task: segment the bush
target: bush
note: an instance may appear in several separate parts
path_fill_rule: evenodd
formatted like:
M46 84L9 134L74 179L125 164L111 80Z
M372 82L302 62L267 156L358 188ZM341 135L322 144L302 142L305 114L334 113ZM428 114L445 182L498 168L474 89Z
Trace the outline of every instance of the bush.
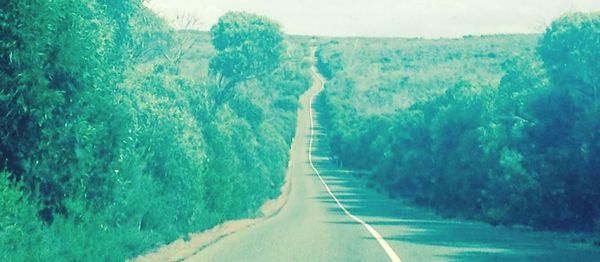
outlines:
M0 260L5 261L38 261L51 259L53 257L49 248L44 245L47 244L46 233L43 229L43 224L37 215L38 209L36 203L30 201L30 196L24 193L22 184L13 182L14 178L9 172L4 171L0 173L0 197L3 201L0 204Z

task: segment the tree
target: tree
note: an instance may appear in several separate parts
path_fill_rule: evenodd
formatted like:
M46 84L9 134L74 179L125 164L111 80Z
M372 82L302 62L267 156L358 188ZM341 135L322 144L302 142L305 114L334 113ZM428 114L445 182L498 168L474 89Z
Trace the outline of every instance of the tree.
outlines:
M554 21L540 40L538 51L544 61L545 67L553 81L560 86L569 87L571 94L577 102L590 103L590 99L595 101L600 98L600 60L600 17L600 13L573 13L575 14L566 15Z
M566 121L569 133L563 135L568 138L556 149L548 150L545 156L552 165L552 184L564 184L563 200L566 204L563 212L564 216L580 225L590 228L600 215L599 196L597 192L600 182L597 171L600 166L600 145L597 141L600 136L598 114L600 110L600 51L600 13L575 13L566 15L553 22L541 39L538 50L555 90L556 96L563 96L562 100L568 102L554 110L562 122L557 121L556 127L564 127ZM542 102L539 106L540 115L552 115L547 108L547 103ZM555 101L559 99L548 99L548 101Z
M233 90L237 84L251 79L260 78L278 68L284 51L283 34L279 25L275 22L263 17L243 12L228 12L220 18L218 22L210 30L213 45L217 51L217 55L210 60L209 71L218 78L219 90L213 107L218 105L233 94Z

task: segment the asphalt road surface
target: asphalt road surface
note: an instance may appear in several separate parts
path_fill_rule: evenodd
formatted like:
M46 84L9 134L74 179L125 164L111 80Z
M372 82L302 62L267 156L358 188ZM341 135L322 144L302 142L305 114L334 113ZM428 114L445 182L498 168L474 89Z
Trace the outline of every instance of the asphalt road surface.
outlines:
M263 222L230 235L202 250L186 260L193 261L489 261L600 261L600 248L585 244L566 241L564 235L556 233L535 232L491 226L483 223L440 218L419 208L414 208L397 200L392 200L364 186L363 182L355 178L347 171L338 169L330 159L327 139L318 123L318 108L312 107L311 101L322 91L324 81L313 68L313 86L301 97L297 133L292 147L291 162L291 190L288 201L279 214Z

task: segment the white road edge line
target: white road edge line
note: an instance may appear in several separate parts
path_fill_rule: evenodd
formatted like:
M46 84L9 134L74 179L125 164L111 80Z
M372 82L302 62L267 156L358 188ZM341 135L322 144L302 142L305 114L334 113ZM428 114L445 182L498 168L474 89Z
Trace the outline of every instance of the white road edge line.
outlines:
M361 219L355 216L348 211L338 199L331 190L320 174L320 173L314 165L312 159L312 153L314 133L313 105L313 100L324 88L324 80L317 74L314 65L311 69L311 74L315 77L321 82L321 86L319 90L309 98L309 111L311 134L309 142L309 150L308 154L309 162L312 168L329 194L334 200L344 213L357 222L364 226L371 235L376 239L379 244L384 250L392 262L401 262L401 259L399 257L387 242L373 227Z

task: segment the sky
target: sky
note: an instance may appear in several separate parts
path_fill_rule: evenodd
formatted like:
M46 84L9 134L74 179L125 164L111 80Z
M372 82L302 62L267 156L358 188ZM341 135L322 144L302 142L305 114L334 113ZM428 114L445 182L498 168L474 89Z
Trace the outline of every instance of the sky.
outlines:
M521 33L541 33L556 18L565 13L578 11L595 12L600 11L600 0L146 0L146 5L178 27L184 27L178 17L194 17L197 22L192 28L207 31L221 15L228 11L247 11L268 17L280 23L287 34L302 35L335 36L394 37L422 37L426 38L459 37L466 35Z

